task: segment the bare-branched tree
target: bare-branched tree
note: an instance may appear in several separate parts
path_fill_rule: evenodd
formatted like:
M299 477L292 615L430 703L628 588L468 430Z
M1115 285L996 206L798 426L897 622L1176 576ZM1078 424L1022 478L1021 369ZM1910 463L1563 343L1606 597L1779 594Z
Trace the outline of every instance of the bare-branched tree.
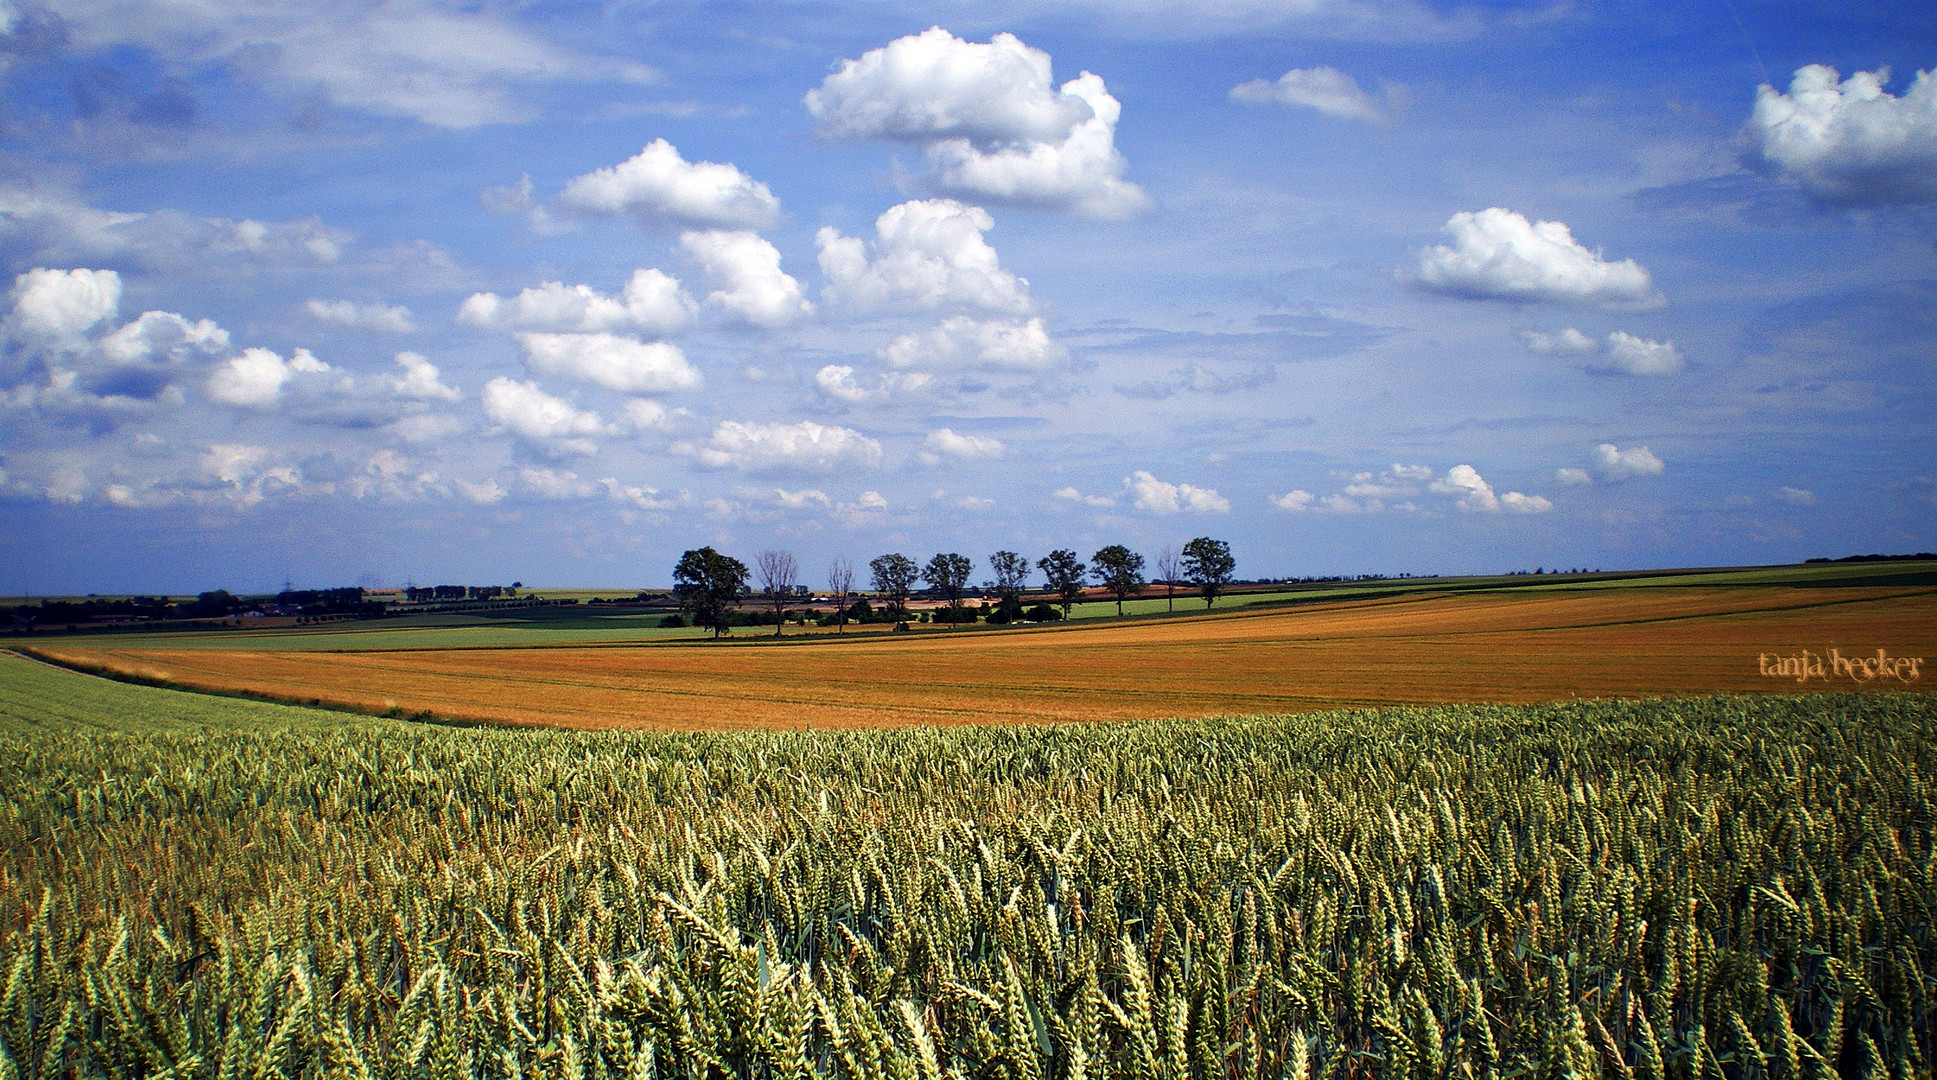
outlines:
M798 578L798 562L791 552L772 549L761 552L757 560L757 571L764 596L774 610L776 622L776 636L781 636L785 607L792 601Z
M1174 546L1167 544L1157 556L1156 566L1160 579L1166 590L1167 612L1174 613L1174 592L1180 573L1180 554Z
M835 559L830 567L828 575L829 589L837 604L836 615L837 633L844 633L849 597L853 587L854 573L851 562L843 556Z

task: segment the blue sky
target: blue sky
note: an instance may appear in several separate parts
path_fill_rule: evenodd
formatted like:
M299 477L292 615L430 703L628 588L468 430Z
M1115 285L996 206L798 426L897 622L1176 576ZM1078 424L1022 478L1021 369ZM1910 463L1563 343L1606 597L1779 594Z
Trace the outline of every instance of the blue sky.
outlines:
M497 581L620 586L663 584L682 549L794 550L814 585L829 559L885 553L987 552L1127 544L1150 555L1201 534L1230 540L1245 576L1738 564L1937 547L1937 456L1931 438L1937 352L1937 71L1937 19L1924 4L1542 3L1460 6L1397 0L998 4L295 4L264 0L0 2L0 415L0 594Z

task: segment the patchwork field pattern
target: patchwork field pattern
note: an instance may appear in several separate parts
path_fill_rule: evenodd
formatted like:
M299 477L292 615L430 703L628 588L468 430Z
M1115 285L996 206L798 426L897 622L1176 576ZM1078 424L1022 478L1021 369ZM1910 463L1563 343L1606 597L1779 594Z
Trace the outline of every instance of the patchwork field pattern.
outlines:
M1285 712L1374 704L1499 703L1729 691L1922 690L1937 680L1937 593L1930 586L1800 588L1752 585L1725 588L1698 586L1405 595L1226 614L1030 629L821 636L776 642L653 642L600 646L349 651L132 647L68 643L38 650L57 662L185 687L511 724L638 729L821 728L1003 722L1082 721ZM1865 683L1827 669L1831 648L1850 655L1930 658L1917 681L1881 677ZM1766 660L1806 651L1825 661L1824 678L1765 675Z

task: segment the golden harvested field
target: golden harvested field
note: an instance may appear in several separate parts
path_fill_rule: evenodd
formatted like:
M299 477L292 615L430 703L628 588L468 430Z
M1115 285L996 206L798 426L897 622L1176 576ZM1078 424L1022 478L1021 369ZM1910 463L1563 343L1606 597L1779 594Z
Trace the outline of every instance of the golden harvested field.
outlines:
M761 644L756 631L732 643L654 643L623 646L318 652L71 646L35 650L58 662L198 688L497 722L594 728L701 729L834 727L1117 719L1295 712L1368 704L1534 701L1736 691L1924 689L1937 675L1937 590L1922 588L1695 588L1410 596L1264 611L1035 630L925 631L904 635L821 636L793 644ZM1930 658L1912 681L1881 677L1863 684L1828 670L1831 649L1852 655ZM1806 650L1821 659L1828 678L1769 677L1760 672L1758 656L1795 656Z

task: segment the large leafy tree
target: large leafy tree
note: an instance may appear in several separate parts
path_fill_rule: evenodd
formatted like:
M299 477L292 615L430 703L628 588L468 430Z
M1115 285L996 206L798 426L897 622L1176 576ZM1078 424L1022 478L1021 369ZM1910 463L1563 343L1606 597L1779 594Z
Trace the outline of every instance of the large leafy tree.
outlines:
M1209 608L1232 579L1236 565L1228 542L1200 536L1184 545L1181 564L1185 579L1195 585Z
M990 556L991 570L994 576L990 584L997 597L997 608L1004 613L1005 620L1012 622L1019 619L1022 611L1020 595L1032 568L1027 558L1013 551L1001 550Z
M1101 585L1115 596L1118 616L1123 615L1123 602L1128 596L1143 593L1145 586L1143 574L1144 557L1121 545L1110 545L1092 554L1091 573Z
M731 613L746 590L749 574L748 566L734 558L721 554L709 546L685 552L676 566L674 574L674 592L683 610L691 615L695 625L711 628L716 639L724 635L730 624Z
M913 560L899 553L890 553L870 561L873 588L885 600L897 623L905 623L907 619L907 600L920 570Z
M1072 549L1056 549L1038 562L1038 567L1046 576L1050 589L1056 593L1061 601L1065 619L1069 616L1072 605L1081 597L1086 566L1077 557Z
M794 554L779 550L765 550L759 556L756 563L763 594L775 613L775 636L781 636L786 606L791 602L798 579L798 564Z
M931 589L940 593L947 602L951 627L961 620L961 599L973 567L972 560L958 553L935 554L924 567L923 576Z

